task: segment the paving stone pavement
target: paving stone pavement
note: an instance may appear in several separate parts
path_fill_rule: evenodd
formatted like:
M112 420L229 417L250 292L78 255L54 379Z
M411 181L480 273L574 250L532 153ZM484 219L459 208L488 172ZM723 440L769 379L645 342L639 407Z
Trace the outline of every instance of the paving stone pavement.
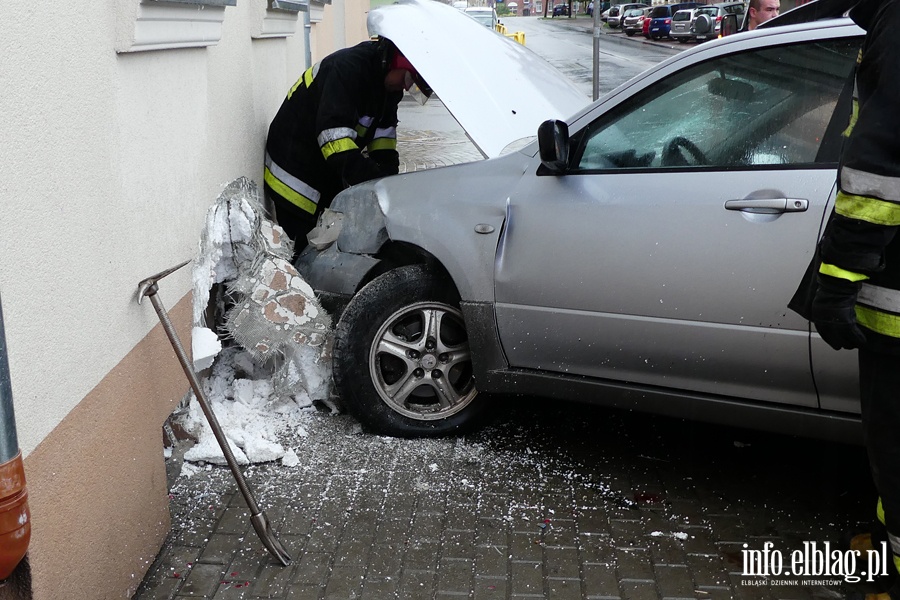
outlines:
M280 540L295 557L292 565L284 568L266 553L249 524L247 507L225 467L211 467L189 478L179 477L171 489L172 531L134 598L138 600L205 598L220 600L237 598L324 599L654 599L801 599L842 597L848 586L779 586L759 578L742 576L742 545L759 550L767 541L786 554L802 548L803 541L835 541L842 527L866 518L870 496L864 449L565 403L499 398L486 426L464 437L432 440L404 440L366 434L350 416L311 411L301 433L283 440L302 460L296 468L272 464L249 467L245 471Z
M350 416L310 410L307 423L281 441L301 458L298 467L268 464L245 468L250 484L294 562L285 568L267 554L250 525L248 510L227 468L210 466L191 477L177 477L179 451L168 462L174 480L170 487L171 531L133 600L275 598L285 600L380 599L433 599L668 600L685 599L797 600L842 598L848 585L777 585L780 579L742 576L744 544L758 550L768 541L787 556L806 541L833 542L844 527L867 519L873 495L863 448L752 432L574 404L520 398L496 399L485 426L463 437L431 440L394 439L365 433ZM461 131L402 131L400 145L404 173L480 157Z

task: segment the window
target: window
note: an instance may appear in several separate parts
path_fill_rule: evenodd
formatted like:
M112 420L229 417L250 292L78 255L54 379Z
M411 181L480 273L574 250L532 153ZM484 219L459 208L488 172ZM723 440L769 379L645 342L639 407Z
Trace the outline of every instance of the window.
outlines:
M573 163L575 170L592 170L695 167L734 168L768 165L807 165L817 163L835 164L836 156L819 156L819 148L841 91L853 65L860 42L859 38L769 48L717 58L668 76L589 126L577 147Z

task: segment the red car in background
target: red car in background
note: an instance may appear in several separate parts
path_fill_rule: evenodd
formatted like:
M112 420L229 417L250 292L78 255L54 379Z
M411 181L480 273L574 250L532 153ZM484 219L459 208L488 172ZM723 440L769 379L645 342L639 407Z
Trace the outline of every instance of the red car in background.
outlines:
M650 39L650 33L649 31L650 27L651 19L648 14L644 16L642 23L642 34L645 38Z

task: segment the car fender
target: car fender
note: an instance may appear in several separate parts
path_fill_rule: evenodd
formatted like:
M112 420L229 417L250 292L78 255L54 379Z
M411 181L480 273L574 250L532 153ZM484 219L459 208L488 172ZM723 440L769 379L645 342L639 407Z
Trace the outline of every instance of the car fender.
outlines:
M307 248L298 261L299 270L316 290L332 293L353 293L379 261L379 253L388 242L417 247L438 261L450 275L463 301L493 302L493 265L498 242L505 220L508 194L526 171L537 166L536 145L528 152L518 152L493 159L393 176L355 186L339 194L332 203L331 210L343 215L340 232L332 245L324 249Z

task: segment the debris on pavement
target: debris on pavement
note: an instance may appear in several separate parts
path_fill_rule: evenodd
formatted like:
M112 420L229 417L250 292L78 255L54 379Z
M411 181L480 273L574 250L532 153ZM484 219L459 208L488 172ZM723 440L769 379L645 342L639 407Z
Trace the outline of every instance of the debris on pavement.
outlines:
M211 375L202 382L239 464L285 460L285 464L297 464L277 440L283 430L301 427L304 411L311 410L314 402L323 403L336 413L331 397L331 365L332 325L330 316L322 309L312 289L290 263L294 246L282 229L267 218L255 183L244 176L227 185L208 211L193 272L193 317L192 348L196 368L212 368ZM198 439L196 445L184 454L185 460L225 464L224 457L193 395L187 411L178 419L184 430ZM206 323L211 299L216 323ZM232 344L223 350L220 339L224 333Z

